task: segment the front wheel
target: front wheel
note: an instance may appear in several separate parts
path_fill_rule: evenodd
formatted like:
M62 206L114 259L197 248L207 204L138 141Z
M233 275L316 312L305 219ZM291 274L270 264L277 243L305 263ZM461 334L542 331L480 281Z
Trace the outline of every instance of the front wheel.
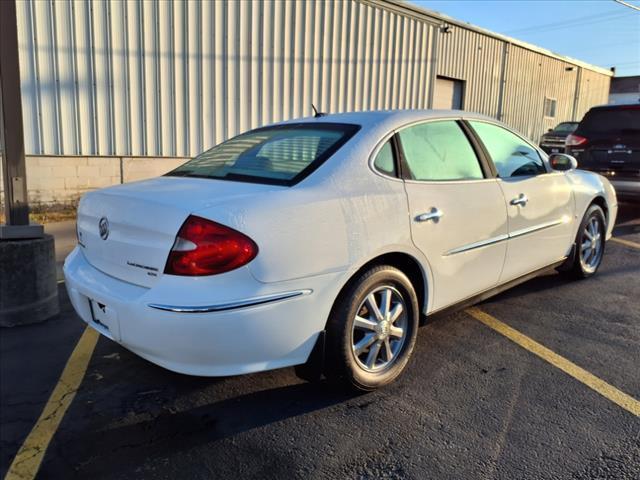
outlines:
M606 218L602 208L595 204L590 206L583 218L576 237L576 252L568 272L573 278L587 278L595 274L601 264L604 253L605 246L606 224Z
M415 291L410 281L403 272L391 266L376 266L360 275L338 299L327 324L327 361L324 374L329 378L344 380L357 390L370 391L390 383L404 370L414 348L419 320L419 308Z

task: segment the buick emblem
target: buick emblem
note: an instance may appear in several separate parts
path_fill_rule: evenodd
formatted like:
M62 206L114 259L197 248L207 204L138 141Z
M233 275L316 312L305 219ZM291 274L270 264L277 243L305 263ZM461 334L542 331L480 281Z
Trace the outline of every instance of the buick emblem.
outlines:
M109 235L109 225L108 220L106 217L102 217L99 221L99 232L100 236L103 240L107 240L107 239Z

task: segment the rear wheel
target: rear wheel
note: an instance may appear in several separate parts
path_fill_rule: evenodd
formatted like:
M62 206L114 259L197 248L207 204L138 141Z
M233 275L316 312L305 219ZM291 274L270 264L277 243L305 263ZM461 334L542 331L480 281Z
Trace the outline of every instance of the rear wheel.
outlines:
M606 222L605 215L601 207L594 204L589 207L580 225L576 238L576 252L573 259L573 263L568 271L573 278L587 278L595 274L599 267L603 257L605 246Z
M377 266L365 272L357 278L336 302L327 325L327 357L325 375L330 378L343 380L358 390L370 391L392 382L404 369L414 348L419 318L419 307L414 289L410 281L403 272L391 266Z

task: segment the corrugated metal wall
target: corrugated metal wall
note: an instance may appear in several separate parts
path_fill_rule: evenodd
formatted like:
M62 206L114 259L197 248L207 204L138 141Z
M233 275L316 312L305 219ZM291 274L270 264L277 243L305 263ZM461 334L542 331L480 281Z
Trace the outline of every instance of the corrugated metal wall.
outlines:
M509 45L506 60L505 89L502 120L537 141L542 133L553 127L561 121L572 119L578 68L569 63L533 52L515 45ZM552 118L544 117L544 98L555 99L557 103L556 116Z
M610 86L610 82L611 78L583 68L582 72L577 105L577 118L581 118L591 106L595 105L608 103L608 94Z
M427 107L429 79L431 75L430 46L434 30L429 23L358 2L318 1L149 2L83 2L41 1L17 2L26 150L29 154L189 156L242 131L279 120L311 115L311 102L324 111Z
M580 85L576 109L578 119L592 104L606 102L610 77L581 67L566 72L566 62L455 24L447 34L438 30L439 20L401 5L374 0L299 1L288 0L192 2L180 1L61 1L43 0L17 2L25 138L27 154L66 155L108 155L189 156L247 129L285 119L311 115L311 102L324 111L429 107L432 79L436 74L465 81L464 108L501 118L536 140L543 131L560 121L572 118L576 85ZM542 118L544 95L558 99L558 116L552 120Z
M457 28L452 28L449 33L441 33L438 39L437 74L441 76L465 81L464 90L463 106L465 110L483 113L493 117L497 117L498 111L503 45L502 41L469 30Z

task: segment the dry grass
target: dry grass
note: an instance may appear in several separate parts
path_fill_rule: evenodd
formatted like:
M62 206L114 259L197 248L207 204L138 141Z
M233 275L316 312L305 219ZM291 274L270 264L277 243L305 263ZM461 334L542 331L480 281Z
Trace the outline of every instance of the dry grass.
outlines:
M69 220L75 220L77 205L68 205L36 206L31 208L29 218L31 222L43 224L59 222ZM3 207L0 213L0 223L5 223L6 221Z

